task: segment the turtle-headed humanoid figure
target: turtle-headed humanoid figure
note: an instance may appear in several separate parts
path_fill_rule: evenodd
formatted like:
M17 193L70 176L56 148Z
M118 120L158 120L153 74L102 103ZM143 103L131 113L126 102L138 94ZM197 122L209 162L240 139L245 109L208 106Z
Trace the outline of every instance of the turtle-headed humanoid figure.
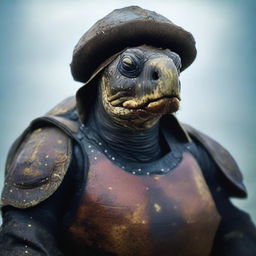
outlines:
M63 101L44 116L36 119L13 144L7 160L5 183L2 195L2 207L3 223L0 235L0 254L7 256L28 255L39 256L82 255L151 256L162 255L197 256L236 255L251 256L256 255L256 229L249 216L232 205L230 197L246 197L246 192L238 166L230 155L221 145L202 133L187 125L179 123L173 114L179 109L180 93L179 74L192 63L196 55L195 43L191 34L157 13L132 6L114 11L99 21L88 31L84 34L75 48L71 65L72 74L75 80L85 83L77 92L76 98L71 97Z

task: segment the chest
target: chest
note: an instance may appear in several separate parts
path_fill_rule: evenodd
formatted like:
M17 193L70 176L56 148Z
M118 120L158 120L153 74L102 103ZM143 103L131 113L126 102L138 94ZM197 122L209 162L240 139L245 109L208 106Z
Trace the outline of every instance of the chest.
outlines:
M87 251L89 255L112 255L129 256L136 255L140 256L169 255L192 256L209 255L219 221L219 217L213 200L197 163L191 154L185 152L179 165L174 169L162 175L136 175L126 172L103 154L95 150L88 150L89 169L87 182L83 192L83 196L74 221L69 229L76 248L80 248L79 251Z

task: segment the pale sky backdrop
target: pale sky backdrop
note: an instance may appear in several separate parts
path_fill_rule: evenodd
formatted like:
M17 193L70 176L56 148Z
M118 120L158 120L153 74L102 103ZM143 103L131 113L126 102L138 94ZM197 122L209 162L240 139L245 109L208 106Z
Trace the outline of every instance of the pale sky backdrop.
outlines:
M75 93L81 84L73 81L69 67L74 46L85 31L98 20L114 9L130 5L138 5L147 9L153 10L167 17L175 23L192 32L197 43L198 55L194 64L181 74L182 92L182 107L178 115L179 119L194 126L214 138L227 148L236 159L243 172L250 197L246 200L234 200L235 204L249 212L256 223L256 180L255 176L256 140L255 136L256 122L255 112L256 52L256 37L255 33L256 21L256 1L242 0L168 0L149 0L145 1L125 0L92 1L86 0L58 0L0 0L0 120L1 141L0 146L0 189L2 188L5 159L10 145L29 123L32 119L42 115L53 106L66 97Z

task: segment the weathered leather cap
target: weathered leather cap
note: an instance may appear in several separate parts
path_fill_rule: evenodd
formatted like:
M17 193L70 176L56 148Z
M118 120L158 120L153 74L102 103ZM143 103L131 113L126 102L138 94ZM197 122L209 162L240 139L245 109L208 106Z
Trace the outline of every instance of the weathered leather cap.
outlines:
M181 72L188 67L194 60L196 55L195 41L191 33L176 25L166 18L154 12L135 6L131 6L120 9L116 9L93 25L81 38L75 48L73 53L73 57L71 65L71 71L74 79L78 81L86 83L93 76L95 76L95 72L101 66L101 71L104 67L103 63L110 64L105 61L117 53L123 51L125 48L137 46L145 44L161 48L168 48L181 56L182 64Z

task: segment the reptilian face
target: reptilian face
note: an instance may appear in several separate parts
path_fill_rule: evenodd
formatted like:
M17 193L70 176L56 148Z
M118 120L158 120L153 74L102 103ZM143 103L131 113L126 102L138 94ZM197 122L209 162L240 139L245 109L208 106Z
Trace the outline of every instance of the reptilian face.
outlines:
M179 71L181 64L180 57L175 53L167 49L164 50L147 46L142 46L128 49L118 56L105 70L100 80L100 89L103 105L108 114L116 121L126 127L138 129L144 129L153 126L162 115L175 112L179 109L180 92Z

